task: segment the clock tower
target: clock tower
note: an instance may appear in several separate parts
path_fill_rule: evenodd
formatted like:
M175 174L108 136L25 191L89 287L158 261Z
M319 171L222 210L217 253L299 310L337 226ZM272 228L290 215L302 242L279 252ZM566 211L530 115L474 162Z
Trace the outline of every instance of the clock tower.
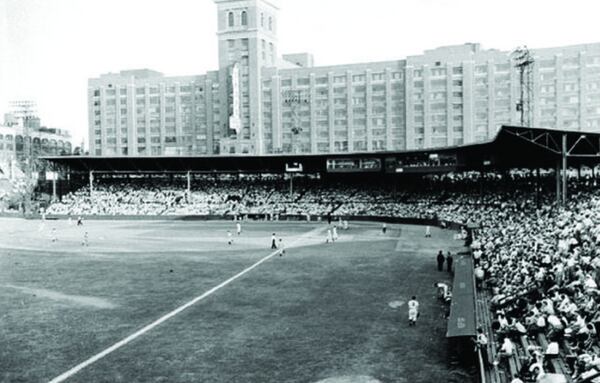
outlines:
M215 0L218 10L219 69L221 104L221 112L225 116L223 130L222 151L233 153L263 154L262 139L261 68L277 66L277 14L279 9L273 0Z

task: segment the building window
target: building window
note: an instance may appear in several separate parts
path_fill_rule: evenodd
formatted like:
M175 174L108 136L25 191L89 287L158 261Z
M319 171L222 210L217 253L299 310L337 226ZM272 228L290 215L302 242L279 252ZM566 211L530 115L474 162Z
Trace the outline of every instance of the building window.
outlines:
M375 81L381 81L385 80L384 73L373 73L372 76L372 80Z
M510 63L502 63L500 64L496 64L495 67L495 72L508 72L510 69Z
M273 28L273 22L272 17L269 17L269 23L268 21L269 26L269 30L271 30L272 32Z
M233 12L229 12L228 17L228 23L229 27L233 27L234 25L234 16Z
M247 13L246 11L242 11L241 16L241 23L243 26L247 26L248 22L247 17Z

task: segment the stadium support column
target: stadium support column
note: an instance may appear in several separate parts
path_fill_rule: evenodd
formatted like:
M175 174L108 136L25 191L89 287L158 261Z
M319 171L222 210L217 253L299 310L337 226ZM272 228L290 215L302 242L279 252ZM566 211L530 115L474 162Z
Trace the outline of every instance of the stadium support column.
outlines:
M556 185L556 201L557 205L560 205L561 201L561 188L560 175L561 169L560 160L557 160L557 163L555 171Z
M540 183L540 170L539 165L536 169L535 191L536 199L536 205L538 209L541 207L540 194L540 188L541 190Z
M57 184L56 186L57 180L56 180L58 172L54 172L54 174L52 178L52 200L53 202L57 200Z
M567 136L565 132L562 137L562 205L565 206L567 198Z
M187 173L187 188L186 193L187 201L189 202L191 199L191 173L189 170Z
M480 171L479 188L480 186L480 198L484 199L483 198L484 190L485 172L484 168L483 167Z
M93 182L94 178L93 176L93 172L91 169L89 172L89 181L90 195L90 199L94 200L93 199Z
M294 173L292 172L288 174L290 174L290 199L293 199L293 183Z

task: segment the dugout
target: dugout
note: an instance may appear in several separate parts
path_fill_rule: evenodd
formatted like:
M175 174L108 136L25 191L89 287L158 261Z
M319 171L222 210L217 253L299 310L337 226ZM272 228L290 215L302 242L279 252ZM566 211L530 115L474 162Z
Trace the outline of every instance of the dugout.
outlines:
M450 307L446 337L449 341L449 346L451 350L451 355L456 355L464 365L470 365L475 364L475 356L473 352L474 344L472 340L477 335L475 280L474 282L473 261L470 253L460 253L454 263L454 276L452 290L452 299Z

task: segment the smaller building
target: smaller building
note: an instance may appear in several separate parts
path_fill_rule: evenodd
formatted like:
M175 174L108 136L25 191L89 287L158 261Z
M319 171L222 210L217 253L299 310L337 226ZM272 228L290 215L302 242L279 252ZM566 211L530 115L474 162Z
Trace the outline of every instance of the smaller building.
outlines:
M39 157L50 156L68 155L72 154L72 138L69 131L55 128L49 128L41 125L41 120L33 111L33 102L11 102L11 112L4 115L4 122L0 124L0 168L5 178L14 178L31 163L33 165Z

